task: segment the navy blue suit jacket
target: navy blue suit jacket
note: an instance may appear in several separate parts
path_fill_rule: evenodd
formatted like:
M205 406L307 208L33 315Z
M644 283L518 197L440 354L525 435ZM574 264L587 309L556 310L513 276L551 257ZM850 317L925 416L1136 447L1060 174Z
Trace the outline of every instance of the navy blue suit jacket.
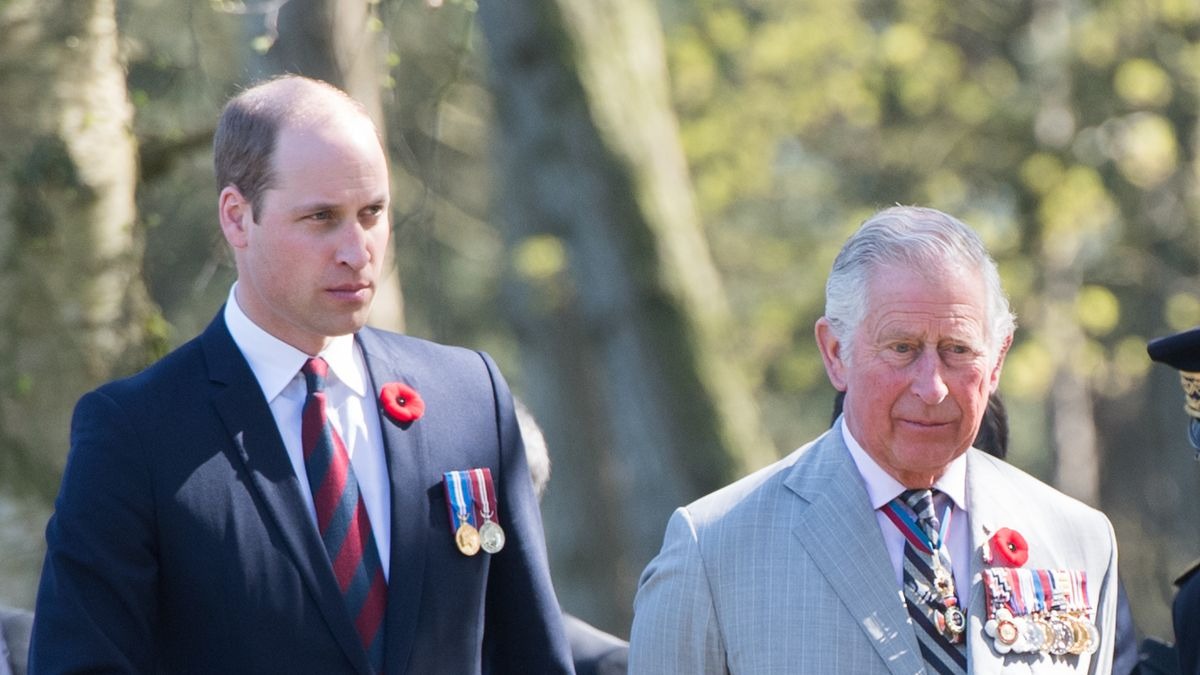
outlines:
M72 425L71 448L54 514L47 528L47 551L37 602L30 672L369 673L369 666L301 493L308 486L295 475L262 391L219 314L204 333L136 376L104 385L79 400ZM391 559L385 627L385 661L387 673L570 673L570 656L548 570L540 518L507 385L487 355L366 328L358 334L375 392L389 381L407 381L427 402L424 417L404 429L381 416L391 491ZM496 480L499 516L509 538L502 552L465 557L454 545L442 485L443 471L488 467Z

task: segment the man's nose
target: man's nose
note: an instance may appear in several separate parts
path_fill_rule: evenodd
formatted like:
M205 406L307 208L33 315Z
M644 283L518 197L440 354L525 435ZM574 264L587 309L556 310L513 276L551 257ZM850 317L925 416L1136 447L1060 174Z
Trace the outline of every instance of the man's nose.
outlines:
M350 221L343 226L338 242L337 257L338 262L347 265L356 270L364 268L371 260L373 255L370 244L370 240L365 229L362 224L356 221Z
M944 364L936 350L926 350L915 364L915 372L911 387L912 391L927 405L935 405L941 402L948 394L948 388L943 375Z

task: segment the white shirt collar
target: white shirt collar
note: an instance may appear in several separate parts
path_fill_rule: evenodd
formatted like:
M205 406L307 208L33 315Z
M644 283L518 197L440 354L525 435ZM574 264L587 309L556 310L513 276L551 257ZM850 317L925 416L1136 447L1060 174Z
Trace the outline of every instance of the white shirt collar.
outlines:
M873 509L878 510L901 494L907 488L884 470L862 447L850 432L843 415L840 422L840 429L845 443L864 481ZM966 511L966 452L952 461L933 487L947 495L959 510Z
M224 319L234 341L243 354L262 389L268 403L274 400L297 375L299 370L310 356L273 336L253 322L241 309L236 299L236 281L225 304ZM346 335L333 338L328 345L319 355L326 360L337 381L345 385L357 396L365 396L366 389L364 373L356 356L354 335Z

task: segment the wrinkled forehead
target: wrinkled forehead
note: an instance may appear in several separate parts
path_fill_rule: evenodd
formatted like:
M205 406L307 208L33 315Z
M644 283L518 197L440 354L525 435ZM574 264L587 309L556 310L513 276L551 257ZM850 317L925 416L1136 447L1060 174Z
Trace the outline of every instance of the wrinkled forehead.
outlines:
M982 335L986 332L989 307L986 284L979 271L960 266L941 265L923 269L882 265L874 271L867 286L866 313L868 320L877 326L901 324L978 332Z

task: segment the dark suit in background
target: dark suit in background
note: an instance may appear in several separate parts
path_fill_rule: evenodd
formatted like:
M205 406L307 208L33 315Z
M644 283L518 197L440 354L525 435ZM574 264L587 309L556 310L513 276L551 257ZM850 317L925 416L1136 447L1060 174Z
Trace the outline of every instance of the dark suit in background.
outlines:
M1200 459L1200 328L1194 328L1179 333L1151 340L1146 347L1151 360L1179 369L1181 384L1185 393L1185 409L1189 419L1187 428L1189 442ZM1172 607L1172 615L1176 649L1180 672L1186 675L1200 675L1200 575L1195 574L1200 567L1200 563L1193 565L1174 582L1178 588Z
M629 646L627 642L597 628L569 614L564 614L565 629L571 646L574 663L577 675L624 675L627 671Z

